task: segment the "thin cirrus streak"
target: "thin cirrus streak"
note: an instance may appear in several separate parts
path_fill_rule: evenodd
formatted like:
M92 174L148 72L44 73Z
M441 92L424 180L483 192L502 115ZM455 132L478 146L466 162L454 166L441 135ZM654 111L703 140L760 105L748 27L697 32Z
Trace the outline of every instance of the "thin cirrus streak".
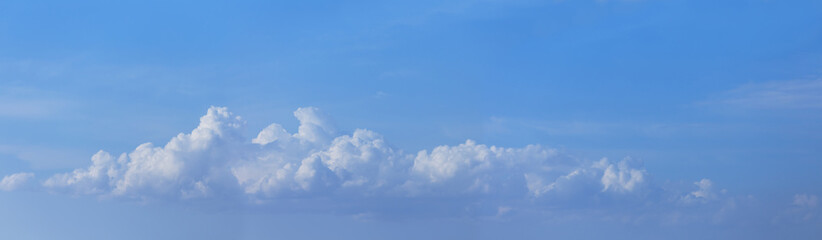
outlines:
M359 128L351 134L340 134L316 107L299 108L293 113L300 123L297 133L292 134L276 123L268 126L250 141L242 133L246 122L223 107L211 107L200 120L200 125L188 134L180 133L163 146L144 143L131 152L116 156L101 150L92 157L91 167L55 175L43 181L43 187L49 191L79 195L95 195L109 198L188 201L200 199L230 199L251 204L259 204L286 199L317 200L358 200L388 199L413 201L415 205L436 204L451 200L458 206L489 202L500 209L497 213L509 212L512 206L531 208L543 206L588 207L611 205L661 202L672 206L710 201L718 196L710 189L711 183L707 178L696 183L696 189L664 190L649 180L649 175L640 163L629 158L615 162L604 159L597 161L585 161L571 157L558 150L532 144L521 148L508 148L479 144L471 140L455 146L442 146L412 154L391 147L379 133Z

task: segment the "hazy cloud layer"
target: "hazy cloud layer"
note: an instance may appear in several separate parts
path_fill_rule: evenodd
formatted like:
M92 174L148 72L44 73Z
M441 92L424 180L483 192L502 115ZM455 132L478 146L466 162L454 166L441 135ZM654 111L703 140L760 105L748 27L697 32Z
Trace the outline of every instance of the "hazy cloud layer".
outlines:
M145 143L129 153L115 155L102 151L92 156L92 166L49 177L42 185L53 192L95 195L111 198L184 201L198 199L228 199L253 204L299 199L309 201L321 199L333 202L354 201L363 205L383 203L388 199L399 205L406 203L423 209L428 205L453 204L455 208L476 206L489 215L505 214L524 206L530 207L563 206L569 209L622 205L628 206L649 205L705 204L719 199L719 194L713 189L711 180L703 179L690 188L665 190L651 182L641 162L628 158L618 161L603 159L589 161L573 158L558 150L539 145L511 148L484 145L470 140L455 146L445 145L415 153L407 153L391 147L381 134L358 128L350 134L341 134L319 110L311 107L297 109L293 114L301 122L296 133L291 133L276 123L269 125L252 139L243 136L245 121L222 107L211 107L205 116L201 117L199 126L189 133L181 133L162 146ZM364 212L388 210L370 206L354 206Z

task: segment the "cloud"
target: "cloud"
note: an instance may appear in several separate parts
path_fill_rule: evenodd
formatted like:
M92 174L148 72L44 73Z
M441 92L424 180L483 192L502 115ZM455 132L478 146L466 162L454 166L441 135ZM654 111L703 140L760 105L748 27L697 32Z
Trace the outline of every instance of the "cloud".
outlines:
M0 154L8 154L21 161L26 163L35 169L64 168L70 168L86 162L81 159L88 157L88 152L67 148L58 148L41 146L23 145L10 145L0 144Z
M715 102L727 105L755 109L822 109L822 79L814 80L778 81L769 82L746 84L725 93L718 98Z
M818 202L818 198L816 195L802 194L796 194L793 201L793 205L804 208L814 208L816 207Z
M4 177L0 182L0 191L12 191L22 189L28 187L30 180L34 178L34 173L18 173L12 174Z
M390 96L391 95L383 91L377 91L373 96L373 98L377 99L381 99L386 98Z
M48 117L52 118L64 115L77 105L71 100L59 97L59 94L49 91L3 84L0 87L0 118L23 119L40 119Z
M601 179L601 182L603 186L603 191L607 191L630 192L642 185L644 182L644 177L645 173L644 170L631 168L628 161L622 161L617 165L607 163L607 159L603 159L596 165L601 169L605 169Z
M693 183L697 186L697 189L684 196L681 200L686 203L703 202L711 201L717 199L718 195L714 190L714 183L709 179L701 179L701 180Z
M597 161L588 161L572 157L556 149L535 145L513 148L484 145L471 140L454 146L445 145L413 154L394 148L379 133L359 128L348 134L341 134L317 108L299 108L293 114L301 123L294 134L275 123L267 126L252 139L244 137L245 121L222 107L211 107L200 120L200 124L189 133L180 133L161 147L148 142L127 153L116 155L101 151L91 156L91 165L71 172L54 175L44 181L43 186L50 191L78 195L92 195L110 198L169 201L189 201L199 199L214 199L248 204L282 206L285 201L305 207L330 208L342 204L358 214L400 208L436 209L444 204L450 209L474 209L492 216L510 213L514 209L564 206L570 208L594 208L621 201L648 202L665 202L669 199L692 198L709 198L711 183L707 178L697 183L700 189L683 197L677 192L662 192L649 181L648 174L640 162L629 158L614 162L604 158ZM315 201L326 201L312 206L303 206ZM657 197L666 194L677 197Z
M820 220L816 217L819 213L818 204L818 196L811 194L803 193L794 195L789 207L784 209L772 219L772 222L777 223L808 223L808 222L820 224Z
M37 99L24 99L12 98L0 96L0 117L17 118L40 118L55 115L65 108L65 103L61 101Z

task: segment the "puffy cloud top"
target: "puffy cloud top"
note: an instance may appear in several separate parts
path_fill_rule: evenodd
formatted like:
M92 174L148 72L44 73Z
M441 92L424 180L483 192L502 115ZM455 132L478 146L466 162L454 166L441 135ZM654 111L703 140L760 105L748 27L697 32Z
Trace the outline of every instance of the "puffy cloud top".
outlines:
M200 120L200 124L189 133L181 133L162 146L146 143L118 156L102 151L95 154L89 167L55 175L44 181L43 186L55 192L96 195L114 198L176 200L220 198L238 199L255 203L293 198L358 199L389 198L393 199L436 198L469 199L493 198L505 202L542 202L565 198L582 199L599 199L639 194L648 189L647 174L640 164L630 159L615 162L604 159L597 161L585 161L571 157L557 150L539 145L511 148L483 145L470 140L455 146L442 146L409 154L394 148L379 133L358 128L350 134L339 134L329 119L316 108L299 108L293 113L300 123L296 133L290 133L276 122L264 128L251 140L242 135L246 123L223 107L211 107ZM697 183L701 189L681 198L708 198L711 181ZM3 186L12 186L23 175L3 180Z

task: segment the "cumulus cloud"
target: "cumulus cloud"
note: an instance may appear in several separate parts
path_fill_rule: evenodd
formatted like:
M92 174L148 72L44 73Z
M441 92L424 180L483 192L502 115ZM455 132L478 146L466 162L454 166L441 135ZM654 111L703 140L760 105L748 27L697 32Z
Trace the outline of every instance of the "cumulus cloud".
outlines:
M630 192L639 187L644 183L644 177L645 173L643 169L630 168L628 159L620 162L616 165L607 163L607 159L604 159L595 165L599 168L604 170L601 180L603 187L602 191Z
M140 145L130 152L116 155L101 151L92 156L90 166L50 177L42 185L53 192L129 199L186 201L192 199L231 199L252 203L276 202L285 199L376 199L458 199L464 202L495 201L487 207L492 215L510 211L515 202L530 202L535 205L583 202L595 203L627 196L641 196L650 190L648 176L641 163L632 159L587 161L572 157L558 150L540 145L530 145L518 148L490 146L469 140L457 145L445 145L411 154L390 146L381 134L365 129L357 129L349 134L341 134L317 108L299 108L293 114L301 123L294 134L275 123L264 128L251 140L244 136L245 121L222 107L211 107L200 120L200 124L189 133L181 133L162 146L147 143ZM700 189L683 198L694 199L711 199L711 182L706 179L697 183Z
M13 174L4 177L0 182L0 190L5 191L12 191L27 187L29 184L30 180L34 178L34 173L17 173Z

